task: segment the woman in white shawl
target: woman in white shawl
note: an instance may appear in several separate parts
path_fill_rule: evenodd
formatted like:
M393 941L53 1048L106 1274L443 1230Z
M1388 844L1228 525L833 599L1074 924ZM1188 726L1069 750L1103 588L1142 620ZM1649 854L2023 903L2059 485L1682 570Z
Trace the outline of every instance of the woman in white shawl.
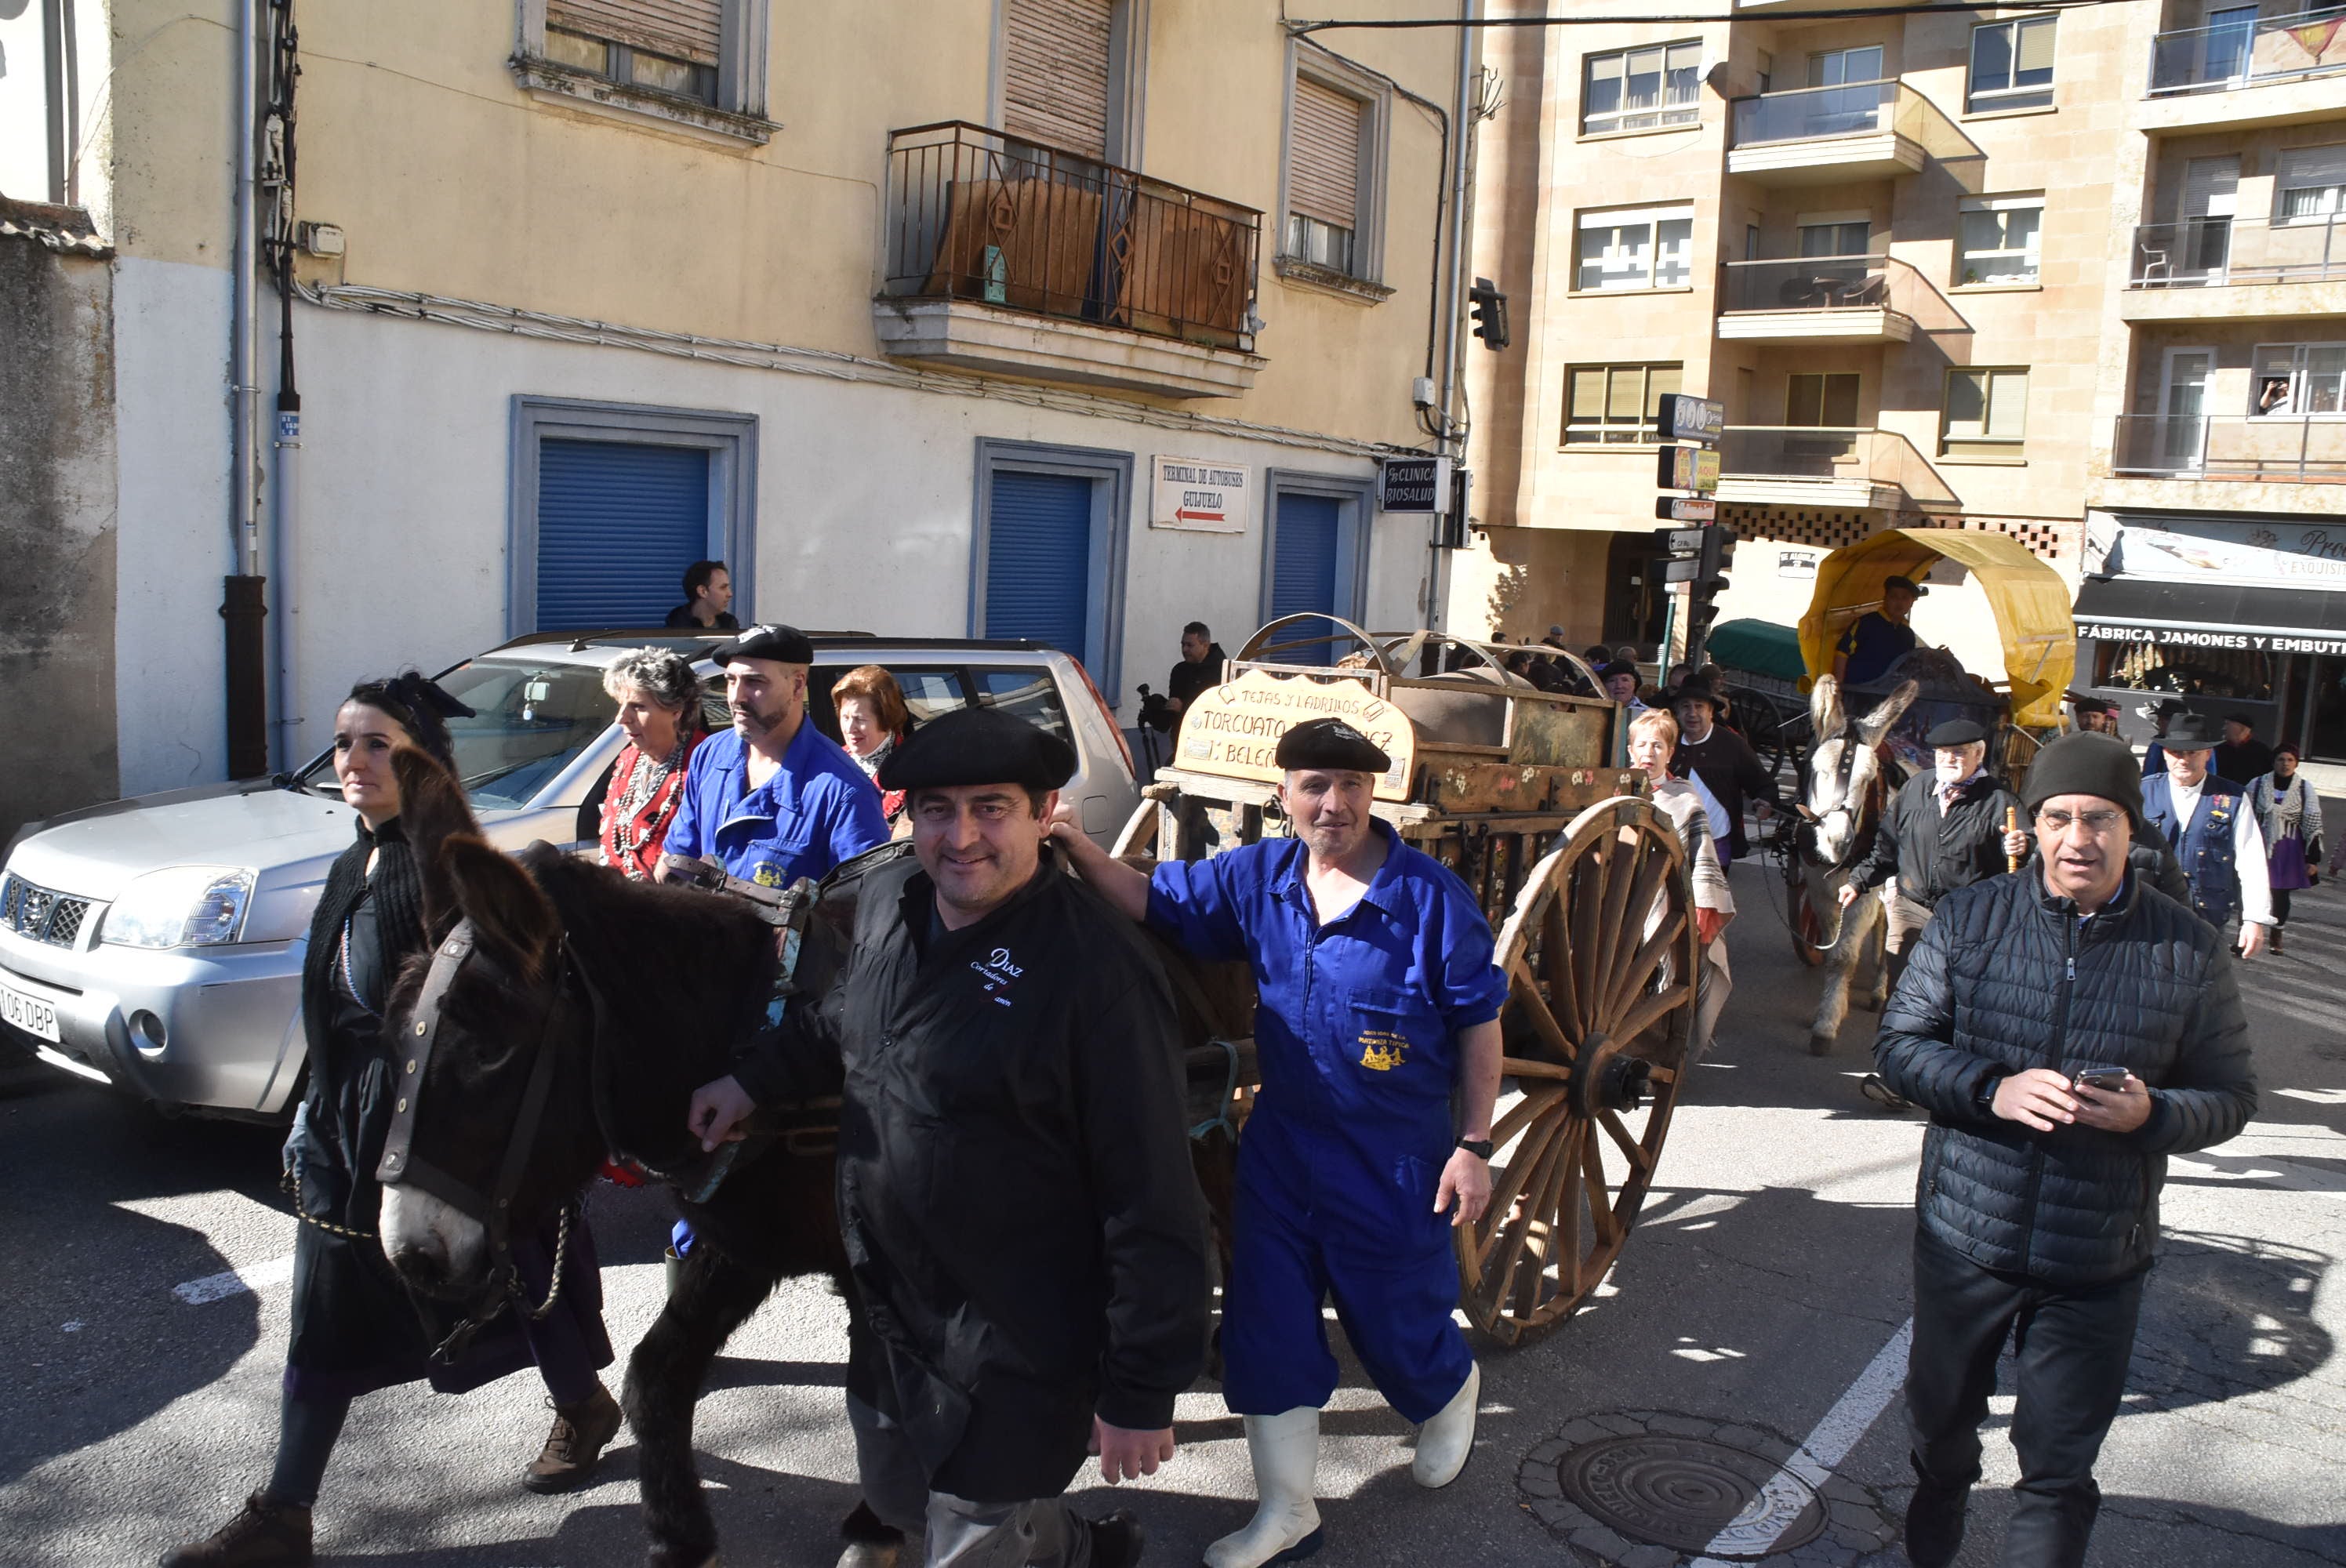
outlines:
M1690 782L1671 777L1668 769L1680 732L1674 718L1667 710L1648 709L1630 722L1628 754L1631 766L1646 773L1656 807L1670 820L1688 856L1691 875L1697 930L1705 957L1698 981L1696 1030L1689 1060L1707 1049L1732 983L1722 932L1736 912L1733 896L1715 847L1709 820L1699 793Z
M2270 881L2275 921L2271 933L2271 951L2280 953L2293 891L2311 886L2320 866L2322 821L2320 800L2310 780L2298 771L2300 758L2297 748L2285 742L2275 748L2273 769L2250 783L2246 793L2268 850Z

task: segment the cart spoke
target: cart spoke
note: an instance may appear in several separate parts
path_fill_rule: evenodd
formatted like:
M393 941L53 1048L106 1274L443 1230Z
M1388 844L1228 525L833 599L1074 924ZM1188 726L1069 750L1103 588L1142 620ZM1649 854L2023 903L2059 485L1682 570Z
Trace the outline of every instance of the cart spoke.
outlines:
M1653 1165L1653 1157L1629 1133L1617 1112L1607 1109L1599 1112L1598 1120L1629 1162L1633 1174L1649 1172Z
M1606 1027L1626 1009L1647 987L1666 955L1683 933L1687 918L1682 911L1669 911L1657 931L1644 941L1622 968L1606 998L1599 1027Z
M1515 969L1515 984L1510 996L1545 1043L1565 1063L1572 1062L1576 1053L1576 1042L1551 1011L1535 979L1519 959Z
M1498 1231L1493 1255L1502 1267L1485 1297L1495 1315L1510 1298L1514 1278L1526 1250L1532 1247L1534 1227L1538 1222L1535 1211L1528 1204L1519 1209L1512 1207L1506 1223ZM1545 1190L1556 1162L1574 1154L1573 1140L1568 1135L1550 1137L1525 1186L1534 1195Z
M1583 1169L1588 1185L1590 1212L1597 1235L1600 1247L1611 1246L1621 1237L1622 1228L1614 1209L1612 1191L1605 1177L1599 1148L1593 1137L1586 1136L1580 1142Z
M1492 1237L1500 1229L1518 1195L1523 1191L1535 1168L1553 1147L1556 1128L1555 1122L1545 1119L1538 1123L1499 1172L1488 1207L1476 1227L1475 1242L1477 1257L1487 1256Z
M1692 996L1691 987L1683 978L1642 999L1624 1014L1612 1036L1626 1042L1634 1041L1676 1009L1688 1003Z
M1494 1126L1491 1136L1494 1147L1503 1149L1511 1139L1565 1097L1560 1088L1550 1087L1529 1090L1521 1101L1500 1117Z

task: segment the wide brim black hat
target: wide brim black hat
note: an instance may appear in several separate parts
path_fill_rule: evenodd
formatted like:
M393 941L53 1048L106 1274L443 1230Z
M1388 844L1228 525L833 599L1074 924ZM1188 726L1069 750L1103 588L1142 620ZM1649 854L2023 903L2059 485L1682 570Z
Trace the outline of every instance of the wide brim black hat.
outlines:
M2161 747L2169 751L2213 748L2221 743L2222 738L2215 723L2199 714L2186 712L2173 720L2160 739Z
M811 665L814 657L810 639L797 628L784 625L759 625L743 630L739 636L713 649L710 657L720 666L737 659L759 659L790 664Z
M1661 695L1660 706L1673 708L1683 701L1698 700L1708 703L1715 713L1726 701L1708 681L1697 677L1691 677Z
M886 791L1005 784L1038 792L1059 789L1075 774L1077 760L1071 746L1056 735L994 708L963 708L926 722L896 744L879 769L876 783Z

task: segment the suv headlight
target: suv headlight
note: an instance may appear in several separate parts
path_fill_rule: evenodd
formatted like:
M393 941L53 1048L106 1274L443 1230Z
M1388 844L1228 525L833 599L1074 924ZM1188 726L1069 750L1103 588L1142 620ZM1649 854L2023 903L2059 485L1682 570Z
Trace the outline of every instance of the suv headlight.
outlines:
M254 873L249 870L204 866L182 866L149 873L135 879L111 904L104 918L100 936L103 942L148 949L233 942L239 939L254 885Z

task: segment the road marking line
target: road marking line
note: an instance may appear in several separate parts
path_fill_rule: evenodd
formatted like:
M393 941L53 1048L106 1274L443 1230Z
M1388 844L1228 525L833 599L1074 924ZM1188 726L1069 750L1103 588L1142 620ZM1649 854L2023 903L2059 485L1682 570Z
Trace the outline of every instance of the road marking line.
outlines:
M263 1288L290 1281L293 1271L294 1257L291 1255L184 1282L173 1288L172 1294L187 1305L202 1305L248 1292L257 1293Z
M1821 1487L1887 1407L1902 1383L1913 1328L1911 1317L1899 1329L1750 1503L1708 1543L1706 1553L1726 1552L1748 1559L1770 1551L1801 1514L1810 1494ZM1689 1563L1688 1568L1737 1568L1734 1564L1706 1555Z

